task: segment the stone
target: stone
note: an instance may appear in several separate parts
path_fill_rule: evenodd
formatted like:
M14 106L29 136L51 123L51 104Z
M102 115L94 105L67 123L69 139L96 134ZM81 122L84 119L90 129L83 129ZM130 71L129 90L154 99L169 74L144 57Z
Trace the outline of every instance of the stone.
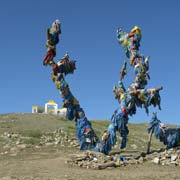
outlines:
M52 146L54 144L49 142L44 144L47 146Z
M17 134L12 134L12 138L18 138L20 136Z
M140 157L138 160L139 163L142 163L146 160L142 157Z
M17 140L16 145L19 145L20 143L20 139L18 139L18 142Z
M176 161L176 160L178 156L176 155L171 155L171 161Z
M134 149L137 149L137 145L133 144L130 146Z
M55 138L55 140L54 144L56 145L61 143L61 138Z
M93 159L94 162L97 162L98 160L95 156Z
M153 159L153 163L158 164L160 163L160 159L157 157Z
M11 134L8 133L7 136L9 138L13 137L11 135Z
M162 158L161 156L161 161L166 160L166 157L164 155Z
M26 144L19 144L18 143L17 148L21 149L25 149L27 147Z

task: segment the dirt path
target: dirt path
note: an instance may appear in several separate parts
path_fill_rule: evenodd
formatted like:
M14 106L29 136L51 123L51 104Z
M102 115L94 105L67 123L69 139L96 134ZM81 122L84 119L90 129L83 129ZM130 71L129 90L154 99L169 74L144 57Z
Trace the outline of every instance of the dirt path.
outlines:
M44 158L38 154L30 156L25 157L11 158L5 158L0 161L0 180L12 180L10 179L18 180L16 179L25 180L34 180L32 179L41 180L87 180L145 180L180 180L180 168L172 166L164 166L156 165L149 163L145 163L141 165L134 165L125 167L115 168L116 169L97 170L85 169L77 167L73 167L66 163L68 156L60 153L52 158L48 157Z

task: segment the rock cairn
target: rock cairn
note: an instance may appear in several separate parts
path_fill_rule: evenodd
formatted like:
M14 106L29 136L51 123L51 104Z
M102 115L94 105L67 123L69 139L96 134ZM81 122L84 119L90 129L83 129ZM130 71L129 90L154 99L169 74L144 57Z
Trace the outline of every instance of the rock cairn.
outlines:
M146 163L149 162L154 164L172 166L180 166L180 149L168 149L170 150L165 150L161 152L155 152L151 154L141 153L138 154L140 155L130 153L126 154L118 155L119 154L112 155L108 155L108 156L98 152L90 151L85 151L81 153L76 154L72 154L67 162L69 164L73 166L78 166L84 168L91 169L95 169L99 170L104 169L110 169L120 167L128 166Z

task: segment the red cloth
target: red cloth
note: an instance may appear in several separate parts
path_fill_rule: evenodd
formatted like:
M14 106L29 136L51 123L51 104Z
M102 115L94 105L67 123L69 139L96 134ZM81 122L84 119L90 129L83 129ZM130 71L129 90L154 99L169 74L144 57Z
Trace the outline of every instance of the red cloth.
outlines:
M121 112L122 111L124 117L128 116L127 115L126 108L121 108Z
M53 66L53 70L54 74L57 74L59 72L59 68L57 64L54 64Z
M48 51L47 51L46 55L43 61L43 65L47 65L52 59L53 61L53 59L55 56L56 55L55 51L51 50L50 50Z

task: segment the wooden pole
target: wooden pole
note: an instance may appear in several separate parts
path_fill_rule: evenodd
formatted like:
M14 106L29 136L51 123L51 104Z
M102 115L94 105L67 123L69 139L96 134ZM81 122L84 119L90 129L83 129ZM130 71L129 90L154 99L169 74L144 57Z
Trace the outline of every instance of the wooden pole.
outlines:
M149 134L148 142L147 147L147 154L151 153L150 152L151 141L152 137L153 131L152 129Z

